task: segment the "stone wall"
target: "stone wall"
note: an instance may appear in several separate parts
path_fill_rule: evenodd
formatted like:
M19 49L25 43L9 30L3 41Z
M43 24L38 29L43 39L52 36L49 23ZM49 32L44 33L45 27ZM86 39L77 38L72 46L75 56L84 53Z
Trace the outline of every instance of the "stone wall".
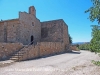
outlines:
M19 25L19 20L18 19L16 20L9 21L4 23L5 26L7 26L7 30L6 28L7 32L7 38L6 36L7 40L5 41L12 43L19 42L19 33L20 35L19 28L20 28Z
M63 27L61 21L62 20L52 20L54 21L49 21L41 22L41 28L42 26L41 33L41 41L44 42L63 42Z
M70 48L72 50L73 50L77 51L78 49L75 45L71 45Z
M60 42L41 42L40 45L40 56L44 56L53 55L59 53L64 52L64 50L65 50L63 46L64 46L64 44Z
M24 60L31 59L39 57L39 52L40 48L39 50L39 45L35 45L34 47L34 45L30 45L28 48L24 48L25 52L21 58L18 60Z
M39 42L41 38L41 24L39 20L39 19L36 18L36 16L25 12L19 12L19 19L14 19L2 21L0 21L0 42L12 43L19 42L20 42L26 45L30 43L31 41L31 36L35 37L34 38L34 42Z
M68 28L67 24L61 19L58 20L55 20L51 21L41 22L41 28L42 26L41 33L41 41L44 42L63 42L66 50L66 47L68 50L69 45L69 41Z
M24 54L23 55L19 60L24 60L36 58L44 56L48 56L53 55L64 52L66 52L65 48L64 47L64 43L60 42L40 42L35 45L29 45L28 47L24 47L23 49L23 44L19 43L0 43L0 61L2 59L6 59L6 58L11 56L14 52L20 50L24 50Z
M16 39L20 36L18 35L19 33L18 31L19 27L19 20L17 19L10 19L12 20L8 20L2 21L0 23L0 42L18 42L18 39Z
M19 43L0 43L0 60L5 59L11 55L16 51L22 48L23 46L23 44Z
M64 44L60 42L39 42L41 43L37 43L37 45L32 45L27 48L23 49L25 50L26 50L26 51L22 58L19 59L21 60L25 60L39 57L46 56L53 55L64 52L65 51L64 46Z
M34 42L39 42L41 38L41 24L39 20L37 19L35 15L29 14L25 12L19 12L20 28L20 36L21 34L20 38L20 42L27 45L28 44L31 42L31 36L35 37L34 38Z
M66 49L67 51L69 48L69 38L68 27L64 21L62 19L63 31L63 42Z
M0 42L4 42L4 22L0 22Z

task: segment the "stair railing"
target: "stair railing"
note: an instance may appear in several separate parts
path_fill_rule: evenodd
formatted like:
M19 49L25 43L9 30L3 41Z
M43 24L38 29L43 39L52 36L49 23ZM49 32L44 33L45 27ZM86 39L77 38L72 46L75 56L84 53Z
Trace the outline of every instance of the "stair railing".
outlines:
M30 45L34 44L35 46L34 41L30 42L27 46L25 46L19 51L18 51L18 61L21 61L19 59L20 59L19 55L20 56L19 54L21 53L19 53L22 49L28 48ZM27 58L28 56L28 49L27 51Z

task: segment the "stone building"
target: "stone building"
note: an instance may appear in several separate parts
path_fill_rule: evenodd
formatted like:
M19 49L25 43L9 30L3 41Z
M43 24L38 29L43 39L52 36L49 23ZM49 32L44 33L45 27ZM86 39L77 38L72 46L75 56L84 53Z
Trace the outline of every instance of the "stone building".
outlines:
M61 19L49 21L41 22L40 21L36 16L36 10L34 6L30 6L29 9L29 13L25 12L19 12L19 18L15 19L0 21L0 43L17 43L19 42L25 45L26 45L39 42L60 42L64 44L64 47L68 47L69 43L68 28L68 27L65 22Z
M39 41L40 41L41 37L41 23L36 17L36 13L35 15L36 12L34 7L33 6L29 8L29 13L23 12L19 12L19 18L18 19L14 19L10 20L0 21L0 42L13 42L11 43L16 42L20 42L24 44L28 44L32 41L30 40Z
M30 8L29 6L29 13L23 12L19 12L19 18L15 19L0 21L0 42L5 42L9 43L20 42L26 45L33 41L36 42L44 41L47 42L60 42L69 43L68 32L68 27L64 21L62 19L49 21L41 22L40 21L40 20L36 18L36 11L34 7L35 6L31 6Z

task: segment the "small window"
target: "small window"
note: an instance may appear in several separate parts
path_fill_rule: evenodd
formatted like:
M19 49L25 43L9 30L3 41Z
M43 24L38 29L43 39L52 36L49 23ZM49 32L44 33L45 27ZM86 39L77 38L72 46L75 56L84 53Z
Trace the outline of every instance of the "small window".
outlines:
M32 22L32 26L34 26L34 22Z

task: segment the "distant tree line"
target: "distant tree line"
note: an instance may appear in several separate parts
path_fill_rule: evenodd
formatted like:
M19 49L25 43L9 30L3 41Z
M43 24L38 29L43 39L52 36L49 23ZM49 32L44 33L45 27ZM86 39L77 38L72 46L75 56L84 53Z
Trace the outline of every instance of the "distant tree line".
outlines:
M81 50L89 50L90 44L89 44L85 43L87 44L82 44L77 47Z

